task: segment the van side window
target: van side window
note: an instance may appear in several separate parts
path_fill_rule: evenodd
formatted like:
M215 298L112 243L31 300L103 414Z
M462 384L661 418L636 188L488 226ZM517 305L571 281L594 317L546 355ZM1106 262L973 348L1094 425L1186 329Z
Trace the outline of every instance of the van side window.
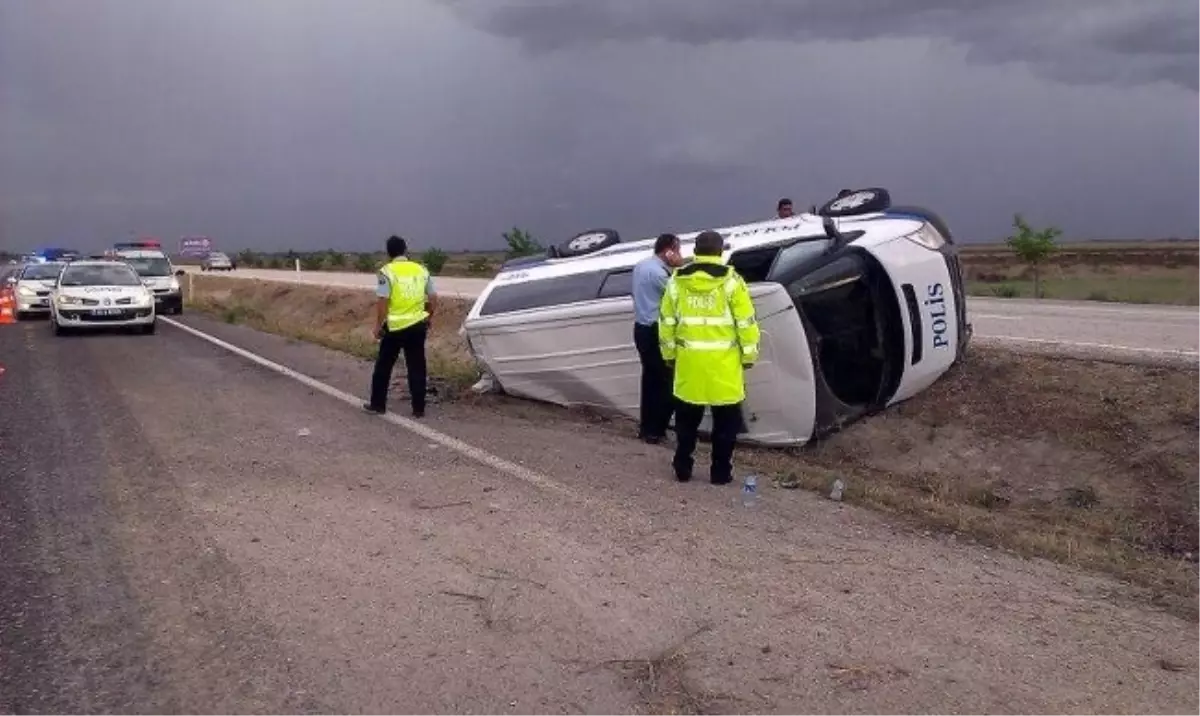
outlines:
M599 298L606 298L623 297L632 295L632 269L610 272L605 278L599 292Z
M765 281L770 268L781 248L779 245L774 245L739 251L732 253L727 262L747 283L752 283Z
M592 300L596 298L604 277L602 272L563 276L499 286L492 290L480 311L480 315L492 315Z
M779 282L785 281L798 274L803 274L805 265L821 258L831 243L829 240L798 242L781 250L767 274L767 280Z

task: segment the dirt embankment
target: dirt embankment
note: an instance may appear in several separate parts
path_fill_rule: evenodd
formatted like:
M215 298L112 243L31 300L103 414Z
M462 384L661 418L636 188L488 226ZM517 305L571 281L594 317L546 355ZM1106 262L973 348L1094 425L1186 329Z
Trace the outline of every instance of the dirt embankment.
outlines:
M743 449L739 463L774 476L780 488L801 487L826 493L836 477L848 482L847 499L971 540L1111 573L1146 587L1151 602L1196 617L1198 533L1198 439L1197 370L1022 355L977 346L963 363L924 394L816 444L796 450ZM371 358L375 345L368 332L372 299L368 292L204 276L195 278L192 305L226 320ZM429 346L431 374L459 388L478 376L458 330L469 306L447 299L435 320ZM590 420L618 433L632 432L624 422L532 404L488 396L471 398L550 420Z

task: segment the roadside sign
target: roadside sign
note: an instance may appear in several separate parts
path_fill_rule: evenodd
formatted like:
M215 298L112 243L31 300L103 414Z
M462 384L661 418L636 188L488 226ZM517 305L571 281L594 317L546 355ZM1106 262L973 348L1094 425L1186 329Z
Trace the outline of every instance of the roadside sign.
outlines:
M202 237L194 236L180 238L180 254L186 256L194 256L201 257L205 256L212 251L212 240L208 237Z

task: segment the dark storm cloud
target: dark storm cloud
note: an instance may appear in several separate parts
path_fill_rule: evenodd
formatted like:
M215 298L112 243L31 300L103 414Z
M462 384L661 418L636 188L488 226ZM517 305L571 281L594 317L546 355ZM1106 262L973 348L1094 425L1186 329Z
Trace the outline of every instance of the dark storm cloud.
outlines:
M959 0L445 0L471 22L496 35L518 39L533 52L547 52L596 42L658 39L694 45L751 40L795 42L828 41L866 41L883 38L926 38L947 40L966 47L968 61L983 63L1024 62L1037 74L1068 83L1109 83L1127 85L1162 81L1197 90L1198 4L1193 0L1009 0L1002 2Z
M630 0L624 3L403 0L0 0L0 249L63 241L89 249L135 230L168 238L204 232L228 248L366 248L399 231L419 247L497 247L503 230L519 224L546 242L597 226L613 227L629 238L769 217L781 195L806 208L845 186L884 185L901 201L935 207L966 240L1000 239L1018 209L1036 223L1059 223L1072 237L1134 238L1194 233L1197 210L1196 4L1192 2L897 0L778 1L752 0Z

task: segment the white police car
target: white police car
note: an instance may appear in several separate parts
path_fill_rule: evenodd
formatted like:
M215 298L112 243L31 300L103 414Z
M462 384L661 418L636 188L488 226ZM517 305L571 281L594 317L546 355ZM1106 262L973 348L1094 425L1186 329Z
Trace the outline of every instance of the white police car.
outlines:
M155 332L156 322L155 297L132 266L120 259L90 259L71 262L63 268L51 293L51 320L56 336L79 330L91 330L107 328L131 328L147 334Z
M122 248L111 252L114 257L122 259L134 268L145 284L153 292L157 312L179 314L183 312L183 303L181 286L174 268L166 254L158 249Z
M30 263L19 268L8 278L16 303L16 318L22 320L38 315L47 316L50 311L50 295L57 281L58 274L65 264L59 262L45 262L41 263Z
M746 442L780 446L802 444L925 390L961 358L970 336L960 263L948 226L934 213L918 207L893 208L887 190L875 187L843 194L817 210L792 217L716 229L726 237L725 258L748 282L762 335L759 362L747 373ZM473 353L504 393L567 406L591 406L615 411L636 419L638 413L640 364L632 339L633 307L631 292L633 266L652 252L653 239L623 244L614 230L592 230L548 251L547 256L510 261L476 300L462 327ZM683 256L690 256L697 232L680 235Z

